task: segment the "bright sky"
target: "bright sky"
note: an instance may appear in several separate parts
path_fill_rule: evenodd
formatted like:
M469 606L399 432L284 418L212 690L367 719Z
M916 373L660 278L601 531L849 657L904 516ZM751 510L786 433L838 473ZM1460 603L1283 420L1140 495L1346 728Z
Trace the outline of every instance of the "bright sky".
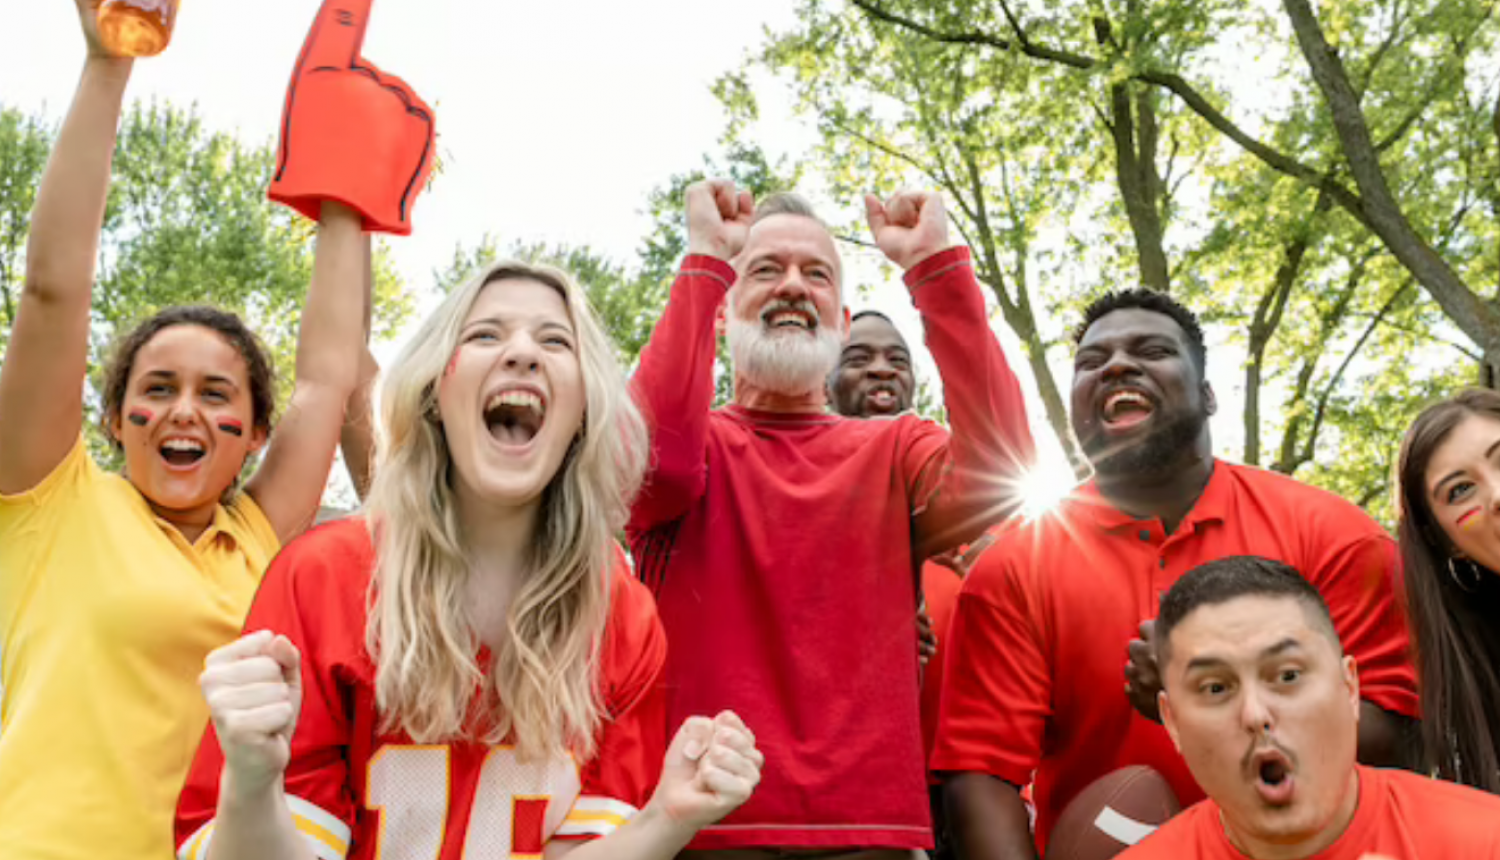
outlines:
M501 239L586 244L629 262L650 225L643 211L648 192L673 174L700 166L703 155L714 151L726 117L708 89L715 78L738 67L768 29L783 30L794 24L795 0L664 0L631 3L591 0L551 3L481 0L384 0L375 4L363 54L386 72L402 76L436 111L444 175L416 206L414 235L389 242L406 283L425 291L434 270L448 263L456 243L474 244L487 233ZM276 133L287 78L317 5L316 0L185 0L173 43L164 55L137 63L128 97L195 105L210 128L232 131L246 141L270 141ZM73 4L65 0L32 0L8 8L6 50L0 53L0 103L61 118L75 86L83 49ZM851 303L891 314L913 345L921 343L920 323L893 275L881 272L872 253L845 249L852 282L884 285ZM758 141L771 153L802 151L814 140L808 123L779 111L771 98L771 117L757 126ZM1217 448L1228 452L1237 443L1236 362L1225 360L1216 367L1221 406ZM1034 388L1014 339L997 318L994 324L1029 393ZM1034 397L1030 409L1036 437L1055 460L1060 454ZM1065 364L1054 371L1064 388L1070 375ZM927 380L937 381L931 363L918 366Z

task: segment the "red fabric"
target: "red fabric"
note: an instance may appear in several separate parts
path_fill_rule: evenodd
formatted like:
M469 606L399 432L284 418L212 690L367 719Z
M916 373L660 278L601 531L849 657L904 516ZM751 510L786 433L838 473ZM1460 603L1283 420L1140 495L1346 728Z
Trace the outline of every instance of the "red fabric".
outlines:
M552 835L577 798L608 798L640 809L655 787L666 743L659 677L665 657L665 640L648 591L632 578L622 552L618 553L612 579L610 615L603 648L601 688L609 717L601 730L595 757L580 767L571 760L525 763L514 762L508 746L493 747L473 742L428 745L415 751L447 761L447 780L400 779L404 771L391 768L398 756L411 754L412 740L402 732L380 732L375 704L374 667L365 651L366 598L375 557L365 522L353 518L319 527L288 545L270 566L247 619L246 630L268 629L288 636L302 653L303 701L285 780L286 794L312 804L345 824L354 833L347 856L352 860L375 860L378 840L385 839L384 856L411 856L412 850L439 860L461 860L466 839L494 838L518 851ZM211 725L196 755L177 809L176 840L180 847L215 816L222 756ZM492 814L472 816L481 785L486 788L483 810ZM371 791L379 764L389 787ZM426 815L440 826L433 830L410 824ZM547 797L548 807L540 817L534 800ZM409 817L382 829L382 817Z
M1500 860L1500 797L1407 772L1360 767L1359 805L1351 823L1342 836L1325 850L1309 856L1305 860L1361 860L1371 853L1395 860ZM1220 818L1220 808L1211 800L1206 800L1180 814L1142 842L1118 856L1123 860L1245 860L1245 856L1227 840Z
M667 673L670 720L731 707L747 721L768 761L752 799L722 823L705 829L691 847L792 846L878 846L910 848L931 846L918 709L918 673L914 621L917 588L914 544L938 541L969 528L996 499L974 492L1032 453L1019 387L990 331L966 250L937 254L907 275L944 383L953 433L910 415L882 420L756 412L736 407L713 411L714 315L735 275L730 267L713 257L687 258L633 382L653 429L654 469L633 512L630 534L641 576L655 590L670 644Z
M933 748L937 726L942 687L943 669L949 649L949 630L963 581L958 572L947 566L931 561L923 563L921 575L922 589L927 611L938 643L937 651L923 670L920 711L924 754L929 757Z
M435 132L433 111L402 80L382 72L360 55L373 0L324 0L298 59L285 100L276 171L268 196L318 221L323 200L335 200L362 213L365 231L410 234L412 206L427 182L433 164Z
M1331 494L1270 472L1218 461L1204 494L1170 538L1159 520L1136 520L1108 505L1092 484L1083 486L1055 512L1033 522L996 529L998 539L967 575L950 634L952 655L944 693L933 770L984 772L1020 786L1035 778L1038 845L1044 847L1051 827L1068 802L1095 779L1126 765L1143 764L1163 773L1185 806L1203 796L1163 728L1137 715L1123 692L1126 648L1141 621L1156 617L1160 595L1190 568L1225 555L1252 554L1283 561L1303 573L1323 595L1346 650L1358 660L1362 697L1383 708L1413 717L1417 711L1415 676L1407 657L1408 637L1394 594L1398 560L1392 539L1359 508Z

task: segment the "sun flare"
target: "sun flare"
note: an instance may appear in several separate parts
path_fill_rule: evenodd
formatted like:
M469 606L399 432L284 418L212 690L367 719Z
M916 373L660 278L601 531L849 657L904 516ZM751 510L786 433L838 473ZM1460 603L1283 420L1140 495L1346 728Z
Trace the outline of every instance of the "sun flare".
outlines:
M1056 508L1077 484L1078 480L1065 458L1060 455L1050 456L1043 453L1035 465L1020 478L1019 484L1022 501L1020 513L1027 520L1037 519Z

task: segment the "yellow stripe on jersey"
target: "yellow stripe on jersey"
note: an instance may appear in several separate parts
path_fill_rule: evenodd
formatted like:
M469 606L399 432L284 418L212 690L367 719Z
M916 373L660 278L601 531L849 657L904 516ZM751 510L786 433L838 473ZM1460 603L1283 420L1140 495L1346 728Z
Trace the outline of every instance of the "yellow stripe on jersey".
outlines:
M345 823L314 804L293 795L287 795L286 802L295 826L310 842L320 860L343 860L347 854L352 833Z

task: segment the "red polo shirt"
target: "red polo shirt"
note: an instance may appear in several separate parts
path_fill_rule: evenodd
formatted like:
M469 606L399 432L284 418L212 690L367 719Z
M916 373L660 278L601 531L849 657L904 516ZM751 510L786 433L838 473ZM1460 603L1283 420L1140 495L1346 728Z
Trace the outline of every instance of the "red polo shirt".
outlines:
M947 674L932 770L987 773L1021 787L1035 776L1038 846L1044 850L1049 830L1069 801L1095 779L1127 765L1144 764L1164 774L1185 807L1204 797L1162 726L1138 716L1123 692L1126 648L1141 621L1156 617L1160 596L1187 570L1220 557L1247 554L1279 560L1300 571L1321 592L1347 652L1358 660L1362 698L1388 710L1416 716L1415 674L1407 658L1408 638L1394 595L1398 561L1393 541L1369 516L1346 500L1275 473L1217 461L1208 487L1174 533L1168 537L1159 519L1137 520L1109 505L1089 482L1053 512L1025 524L999 526L997 540L966 577L950 636Z

